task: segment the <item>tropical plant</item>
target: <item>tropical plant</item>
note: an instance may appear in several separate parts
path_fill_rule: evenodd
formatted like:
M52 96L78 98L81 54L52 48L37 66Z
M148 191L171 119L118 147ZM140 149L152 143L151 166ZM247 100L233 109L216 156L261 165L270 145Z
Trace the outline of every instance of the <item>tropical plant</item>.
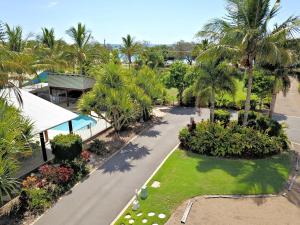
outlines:
M201 98L208 99L210 104L210 121L214 122L214 115L216 98L216 94L222 92L226 92L234 95L236 88L235 80L232 78L235 73L235 68L226 61L222 57L215 55L212 56L201 59L201 60L197 66L199 75L197 80L195 84L195 91L197 94L197 98Z
M1 153L0 158L0 201L1 205L3 203L4 197L8 197L12 198L13 194L15 194L17 192L19 184L18 180L14 177L14 174L16 170L16 162L11 158L4 157Z
M126 56L129 66L130 69L132 62L132 57L136 54L138 49L138 45L134 40L134 38L130 35L129 34L125 37L122 37L122 40L123 44L121 48L121 52Z
M164 81L167 88L177 88L178 92L178 96L179 104L182 105L183 105L183 92L189 85L189 81L185 79L185 77L188 73L189 71L189 67L185 64L184 63L179 61L176 61L171 65L169 73L165 76L165 80Z
M92 111L96 112L101 118L110 123L117 132L130 123L142 117L144 109L150 109L151 105L151 98L147 95L145 93L143 89L136 85L134 77L131 70L125 69L118 65L111 63L103 67L95 67L92 73L96 75L96 83L91 91L82 96L79 102L79 107L82 112L89 113Z
M89 32L86 28L86 26L81 23L79 23L78 22L77 27L72 27L66 31L68 35L72 38L74 42L74 47L73 52L72 52L76 60L76 61L79 65L80 70L80 74L84 74L84 64L86 60L87 48L89 42L91 38L91 32Z
M273 30L270 30L270 21L278 14L280 7L280 0L276 0L272 8L271 5L271 0L227 0L227 18L223 19L215 19L211 22L205 25L203 29L199 34L201 36L207 37L213 40L217 43L216 47L220 49L225 49L236 53L241 59L240 64L247 69L248 80L247 89L247 93L245 105L245 115L243 123L244 127L247 123L248 117L248 113L250 109L250 102L252 87L254 62L259 58L268 58L272 61L278 57L276 44L274 46L274 40L277 41L277 36L284 33L292 37L292 34L298 30L299 26L299 21L298 17L289 17L286 21L281 24L276 26Z
M12 51L16 52L20 52L22 51L24 47L24 43L22 37L23 32L22 27L18 26L14 27L11 27L7 24L5 24L6 29L6 33L5 31L7 41L6 44L9 50Z
M54 29L52 28L50 29L46 28L42 28L42 35L38 37L42 43L43 44L48 47L48 48L53 49L55 44L55 40Z

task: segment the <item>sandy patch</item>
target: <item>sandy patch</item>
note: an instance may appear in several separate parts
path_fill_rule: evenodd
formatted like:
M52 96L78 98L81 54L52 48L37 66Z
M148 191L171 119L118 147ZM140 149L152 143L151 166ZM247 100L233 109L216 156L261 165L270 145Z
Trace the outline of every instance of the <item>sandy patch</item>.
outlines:
M293 204L287 199L284 197L258 198L228 199L221 198L213 199L206 199L203 197L198 197L194 199L194 203L187 220L187 225L197 225L201 224L210 225L300 225L300 208ZM181 225L180 221L186 206L188 202L184 202L174 213L166 224L167 225Z

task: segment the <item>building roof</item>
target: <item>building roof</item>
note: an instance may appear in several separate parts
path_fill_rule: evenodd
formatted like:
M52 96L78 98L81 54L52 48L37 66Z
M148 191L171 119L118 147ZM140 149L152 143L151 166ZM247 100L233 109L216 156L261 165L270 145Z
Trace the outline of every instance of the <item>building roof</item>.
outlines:
M53 73L49 73L48 76L48 81L49 87L51 87L62 88L67 89L84 90L91 89L93 86L95 82L94 78L87 76L75 74L65 74Z
M34 124L34 134L40 133L63 123L71 120L79 116L72 112L52 103L23 90L20 90L21 95L24 105L20 106L14 94L8 94L8 102L15 106L15 107L20 109L23 115L31 120Z

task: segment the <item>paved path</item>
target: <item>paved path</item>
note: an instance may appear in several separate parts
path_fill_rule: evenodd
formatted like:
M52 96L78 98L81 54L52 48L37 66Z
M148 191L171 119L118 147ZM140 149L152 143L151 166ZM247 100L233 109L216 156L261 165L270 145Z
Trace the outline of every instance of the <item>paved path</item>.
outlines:
M193 115L197 121L200 119L191 108L174 108L166 115L161 123L156 125L143 133L134 140L129 143L123 150L112 158L100 168L91 174L89 178L73 188L72 193L64 197L52 208L43 215L36 223L36 225L109 225L133 196L135 189L140 188L151 175L167 155L178 143L178 131L189 122L189 118ZM205 109L202 110L203 118L208 118L208 111Z
M278 94L278 95L275 107L275 113L274 117L276 120L285 122L288 126L287 133L289 137L292 142L295 142L300 144L300 95L298 92L298 83L296 79L291 79L291 86L290 90L285 97L282 93ZM300 147L299 145L299 149L300 151Z

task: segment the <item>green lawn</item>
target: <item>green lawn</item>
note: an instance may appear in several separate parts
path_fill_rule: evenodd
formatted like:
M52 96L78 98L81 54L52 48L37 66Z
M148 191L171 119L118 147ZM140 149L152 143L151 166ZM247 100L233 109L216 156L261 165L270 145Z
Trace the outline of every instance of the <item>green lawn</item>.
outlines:
M171 88L166 90L167 92L167 98L169 102L173 104L177 102L177 98L178 90L175 88Z
M266 194L277 193L281 191L288 177L290 169L290 157L288 153L266 159L254 160L242 160L222 159L198 155L180 150L176 150L165 163L149 183L149 197L145 200L140 200L141 209L138 212L134 212L129 208L116 224L129 224L127 219L123 219L125 215L130 214L135 221L135 224L142 224L142 219L148 218L148 224L156 223L161 224L165 223L175 208L185 200L195 196L211 194ZM157 181L161 182L161 188L155 189L150 187L153 181ZM164 219L159 219L157 216L158 213L163 213L168 216ZM148 212L154 212L157 214L153 217L146 217ZM139 212L143 212L143 216L137 217Z

